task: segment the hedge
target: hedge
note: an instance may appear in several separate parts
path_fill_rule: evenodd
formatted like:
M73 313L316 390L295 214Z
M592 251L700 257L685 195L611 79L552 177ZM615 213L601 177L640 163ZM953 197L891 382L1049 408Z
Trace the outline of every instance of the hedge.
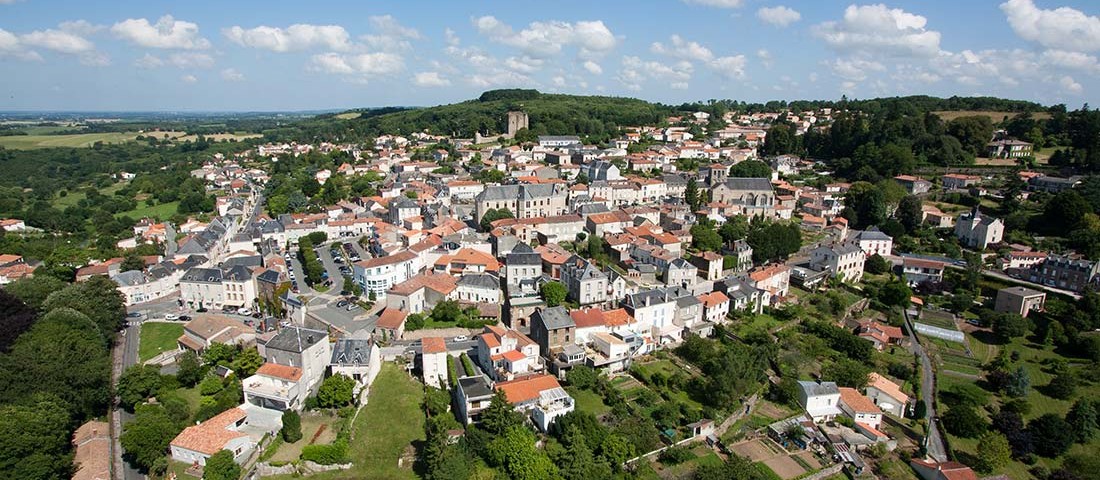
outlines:
M465 371L466 376L473 376L477 373L473 364L473 363L466 353L462 353L460 357Z
M339 439L332 444L328 445L308 445L303 448L300 457L302 460L311 461L318 464L325 465L341 464L349 462L347 440Z

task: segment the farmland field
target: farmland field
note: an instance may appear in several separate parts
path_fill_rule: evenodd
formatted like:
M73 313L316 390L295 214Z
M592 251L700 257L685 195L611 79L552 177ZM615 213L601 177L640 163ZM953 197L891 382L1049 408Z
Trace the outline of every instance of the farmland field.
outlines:
M11 149L32 149L58 147L72 147L76 148L89 147L98 142L109 143L121 143L133 140L140 134L134 132L110 132L106 133L94 133L59 135L21 135L0 137L0 146Z
M1020 113L1014 112L992 111L936 111L932 113L938 116L946 122L960 117L969 116L988 116L994 124L999 123L1005 119L1005 117L1012 118ZM1049 118L1049 114L1045 112L1036 112L1031 114L1033 119L1044 119Z

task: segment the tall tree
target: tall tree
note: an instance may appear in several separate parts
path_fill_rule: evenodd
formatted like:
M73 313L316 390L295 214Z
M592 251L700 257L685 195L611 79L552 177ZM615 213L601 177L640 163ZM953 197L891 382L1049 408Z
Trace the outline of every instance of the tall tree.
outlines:
M1067 451L1076 439L1076 435L1072 428L1061 416L1049 412L1029 422L1027 428L1030 433L1037 454L1050 458L1058 457Z
M922 201L919 196L909 195L902 198L895 213L896 218L909 233L915 232L921 225L923 216L922 205Z
M242 474L241 466L234 460L233 452L228 450L221 450L208 458L203 471L203 480L239 480Z
M979 470L989 472L1008 463L1011 459L1011 450L1008 441L1005 436L999 433L990 431L981 436L978 441L977 454L979 464L977 466Z
M171 418L163 407L159 405L142 405L137 408L135 418L124 426L120 439L121 444L125 452L124 456L130 464L147 473L156 462L167 454L169 443L182 430Z
M503 390L498 390L494 392L489 405L481 414L481 425L483 429L492 434L497 435L501 435L513 426L522 426L523 422L523 418L507 400Z
M20 404L0 406L0 431L5 432L0 438L0 477L15 479L42 480L61 478L70 478L72 467L70 448L70 417L63 402L57 397L42 395Z
M565 301L567 293L566 287L561 282L545 282L540 288L540 294L548 307L552 307L560 305Z
M7 351L21 334L30 329L36 318L34 310L26 305L23 301L4 290L0 290L0 351Z
M1080 443L1088 443L1095 435L1100 426L1094 400L1083 398L1076 401L1067 414L1066 421L1072 429L1075 435L1076 441Z
M43 305L44 311L50 311L58 308L67 307L81 312L94 322L98 327L101 335L105 342L112 342L115 333L121 329L126 314L125 303L116 283L104 276L95 276L86 281L70 285L49 295Z

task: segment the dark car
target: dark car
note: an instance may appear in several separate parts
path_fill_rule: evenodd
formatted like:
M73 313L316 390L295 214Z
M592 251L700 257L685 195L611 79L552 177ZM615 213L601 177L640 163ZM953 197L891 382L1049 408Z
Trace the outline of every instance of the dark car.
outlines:
M336 303L336 307L338 308L342 308L347 306L349 302L345 300L341 300Z
M257 319L262 318L263 314L262 313L257 311L258 312L254 312L251 316L252 318L256 318Z
M339 293L339 295L344 296L350 295L351 292L347 290L341 290Z
M127 314L128 319L129 318L141 318L142 316L143 315L139 312L131 312Z
M180 315L178 318L179 321L190 321L192 318L190 316L186 315Z

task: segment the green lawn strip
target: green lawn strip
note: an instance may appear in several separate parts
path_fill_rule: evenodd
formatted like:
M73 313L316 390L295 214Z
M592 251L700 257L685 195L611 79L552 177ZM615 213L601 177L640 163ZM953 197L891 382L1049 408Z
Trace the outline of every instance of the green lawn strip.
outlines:
M162 221L166 220L178 212L179 201L168 202L155 205L150 205L145 201L140 201L135 209L118 213L114 216L118 217L127 216L136 220L145 217L156 218Z
M177 323L146 322L141 327L140 333L139 354L139 359L143 362L150 359L163 352L177 348L177 340L183 333L183 324Z
M599 395L589 390L584 390L573 387L567 387L566 389L576 402L576 407L578 410L588 412L598 416L602 415L610 411L610 407L605 404Z

